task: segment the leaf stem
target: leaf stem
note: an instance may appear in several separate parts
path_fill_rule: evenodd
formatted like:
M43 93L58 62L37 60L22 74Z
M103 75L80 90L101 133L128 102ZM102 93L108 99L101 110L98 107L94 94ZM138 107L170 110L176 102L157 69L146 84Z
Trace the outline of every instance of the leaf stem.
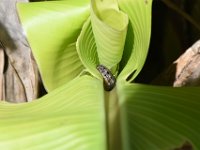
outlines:
M116 86L112 91L108 92L105 91L105 104L106 118L107 136L107 141L108 147L107 145L108 150L122 150L121 135L120 126L119 105L118 98L116 90Z

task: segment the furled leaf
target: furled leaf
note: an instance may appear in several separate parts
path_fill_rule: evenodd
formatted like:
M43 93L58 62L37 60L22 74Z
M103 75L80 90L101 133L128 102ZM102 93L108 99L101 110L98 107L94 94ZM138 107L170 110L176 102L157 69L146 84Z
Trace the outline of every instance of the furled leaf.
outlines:
M91 149L96 150L106 150L106 135L105 124L103 88L102 83L98 80L85 75L83 77L77 78L51 92L47 95L33 102L20 104L0 103L0 149L5 150L16 150L20 149L39 150L51 150L60 149L64 150L67 149L74 150L76 149L87 150Z
M99 77L99 73L97 72L96 67L98 64L102 64L110 68L114 67L114 71L116 71L116 67L120 61L122 57L123 49L125 40L126 32L128 21L128 17L123 13L119 11L117 5L116 7L116 2L112 5L111 5L111 1L108 1L110 3L106 3L107 1L103 2L98 1L96 5L96 1L92 1L91 16L85 24L79 37L77 43L77 49L80 56L81 60L85 67L87 71L88 71L94 76ZM100 16L95 15L93 8L94 9L99 12L95 12ZM98 6L100 10L96 9L97 5L99 5ZM108 17L106 19L106 16L110 16Z
M100 1L102 0L92 0L91 3L91 17L92 29L94 34L95 40L97 47L98 56L100 64L102 64L106 66L110 69L113 67L117 68L116 67L121 60L124 48L125 38L126 38L126 34L128 23L128 16L124 13L120 11L119 10L118 5L116 0Z
M125 150L172 150L179 147L185 143L188 143L194 150L200 149L200 109L199 92L200 88L176 88L166 87L152 86L137 84L129 84L127 83L123 86L119 84L119 96L121 112L122 137Z
M150 39L151 25L151 12L152 0L119 0L119 5L121 10L125 12L128 15L130 22L127 33L126 42L123 56L120 68L121 68L122 71L119 77L130 82L136 77L141 70L143 66L147 56L149 43Z
M76 1L72 0L66 1L52 1L48 2L26 3L22 3L18 4L18 9L21 21L36 60L45 86L48 91L50 91L69 81L78 75L82 71L83 67L78 57L74 43L75 43L79 34L83 24L89 16L89 0Z
M92 30L90 18L85 22L85 23L83 27L80 35L77 41L77 50L81 60L86 69L86 71L90 72L93 76L95 76L100 79L99 73L98 72L96 68L96 67L99 63L98 56L97 54L95 41L94 36Z

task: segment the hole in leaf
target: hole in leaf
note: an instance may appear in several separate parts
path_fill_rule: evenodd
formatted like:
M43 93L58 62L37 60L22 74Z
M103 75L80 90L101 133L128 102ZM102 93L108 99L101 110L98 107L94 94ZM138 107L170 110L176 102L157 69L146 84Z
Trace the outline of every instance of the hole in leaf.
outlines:
M131 74L130 73L126 80L127 81L131 80L133 76L136 71L135 69Z
M183 143L183 145L178 148L172 149L175 150L193 150L192 144L187 141Z

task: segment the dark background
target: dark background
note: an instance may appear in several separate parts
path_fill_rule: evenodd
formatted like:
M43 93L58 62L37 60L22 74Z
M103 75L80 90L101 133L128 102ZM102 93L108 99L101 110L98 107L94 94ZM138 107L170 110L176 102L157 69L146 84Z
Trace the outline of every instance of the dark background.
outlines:
M155 78L175 60L188 48L200 38L200 0L153 0L152 13L152 28L150 46L148 56L144 67L139 75L136 80L136 82L143 83L149 83ZM191 23L187 18L188 16L190 20L196 23L196 26ZM175 7L177 9L172 9L171 6ZM184 15L181 13L187 14L187 17Z

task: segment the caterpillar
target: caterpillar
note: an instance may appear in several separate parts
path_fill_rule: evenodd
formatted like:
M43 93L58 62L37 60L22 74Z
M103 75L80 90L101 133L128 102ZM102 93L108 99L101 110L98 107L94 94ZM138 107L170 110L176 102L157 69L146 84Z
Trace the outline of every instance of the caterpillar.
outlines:
M98 65L97 68L98 72L99 71L103 78L104 84L104 88L106 91L110 91L115 87L116 79L113 75L109 69L102 65Z

